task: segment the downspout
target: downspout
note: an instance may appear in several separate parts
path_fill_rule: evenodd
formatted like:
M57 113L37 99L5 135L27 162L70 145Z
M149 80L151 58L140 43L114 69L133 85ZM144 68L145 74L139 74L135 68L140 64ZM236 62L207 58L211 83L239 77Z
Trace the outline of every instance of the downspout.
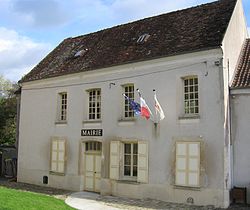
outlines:
M17 158L18 158L18 154L19 142L19 131L20 119L20 115L21 99L21 92L22 90L20 86L19 89L15 92L17 105L16 110L17 108L16 121L16 140L15 145L17 154ZM18 167L17 164L16 166L16 172L17 174ZM18 164L18 160L17 163L15 163Z

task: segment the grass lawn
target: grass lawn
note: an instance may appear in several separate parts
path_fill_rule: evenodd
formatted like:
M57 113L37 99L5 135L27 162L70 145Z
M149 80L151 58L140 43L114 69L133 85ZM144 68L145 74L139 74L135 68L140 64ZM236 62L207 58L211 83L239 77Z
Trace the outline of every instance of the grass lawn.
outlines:
M0 210L72 210L74 209L70 207L65 204L63 200L61 200L54 198L54 197L36 193L22 191L0 187Z

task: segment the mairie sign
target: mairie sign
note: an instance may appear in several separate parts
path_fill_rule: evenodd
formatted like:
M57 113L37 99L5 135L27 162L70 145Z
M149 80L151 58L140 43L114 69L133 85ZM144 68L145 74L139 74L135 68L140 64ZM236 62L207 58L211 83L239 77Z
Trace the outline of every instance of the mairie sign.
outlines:
M103 134L103 130L101 129L82 129L81 132L81 136L102 136Z

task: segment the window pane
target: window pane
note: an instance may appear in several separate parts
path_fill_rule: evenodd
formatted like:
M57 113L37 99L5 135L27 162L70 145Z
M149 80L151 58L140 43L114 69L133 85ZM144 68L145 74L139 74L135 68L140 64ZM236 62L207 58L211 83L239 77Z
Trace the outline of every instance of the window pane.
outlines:
M137 154L138 152L138 144L133 144L133 154Z
M124 169L124 175L126 176L130 176L131 172L131 167L129 166L125 166Z
M133 167L133 176L137 176L137 167Z
M124 164L127 165L131 165L131 155L125 155L124 158L125 156Z
M137 155L133 155L133 165L136 166L137 166Z
M125 154L131 154L131 144L125 144L124 146L124 150Z

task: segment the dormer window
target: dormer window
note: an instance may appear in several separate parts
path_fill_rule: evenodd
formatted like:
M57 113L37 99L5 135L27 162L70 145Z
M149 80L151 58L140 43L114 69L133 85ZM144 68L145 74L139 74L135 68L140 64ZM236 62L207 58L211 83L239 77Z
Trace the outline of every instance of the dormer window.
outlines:
M75 53L74 57L76 57L74 58L82 56L89 50L87 49L82 49L84 50L79 50L79 51Z
M150 35L148 34L144 34L142 35L138 38L137 43L142 43L147 42L148 38L149 40Z

